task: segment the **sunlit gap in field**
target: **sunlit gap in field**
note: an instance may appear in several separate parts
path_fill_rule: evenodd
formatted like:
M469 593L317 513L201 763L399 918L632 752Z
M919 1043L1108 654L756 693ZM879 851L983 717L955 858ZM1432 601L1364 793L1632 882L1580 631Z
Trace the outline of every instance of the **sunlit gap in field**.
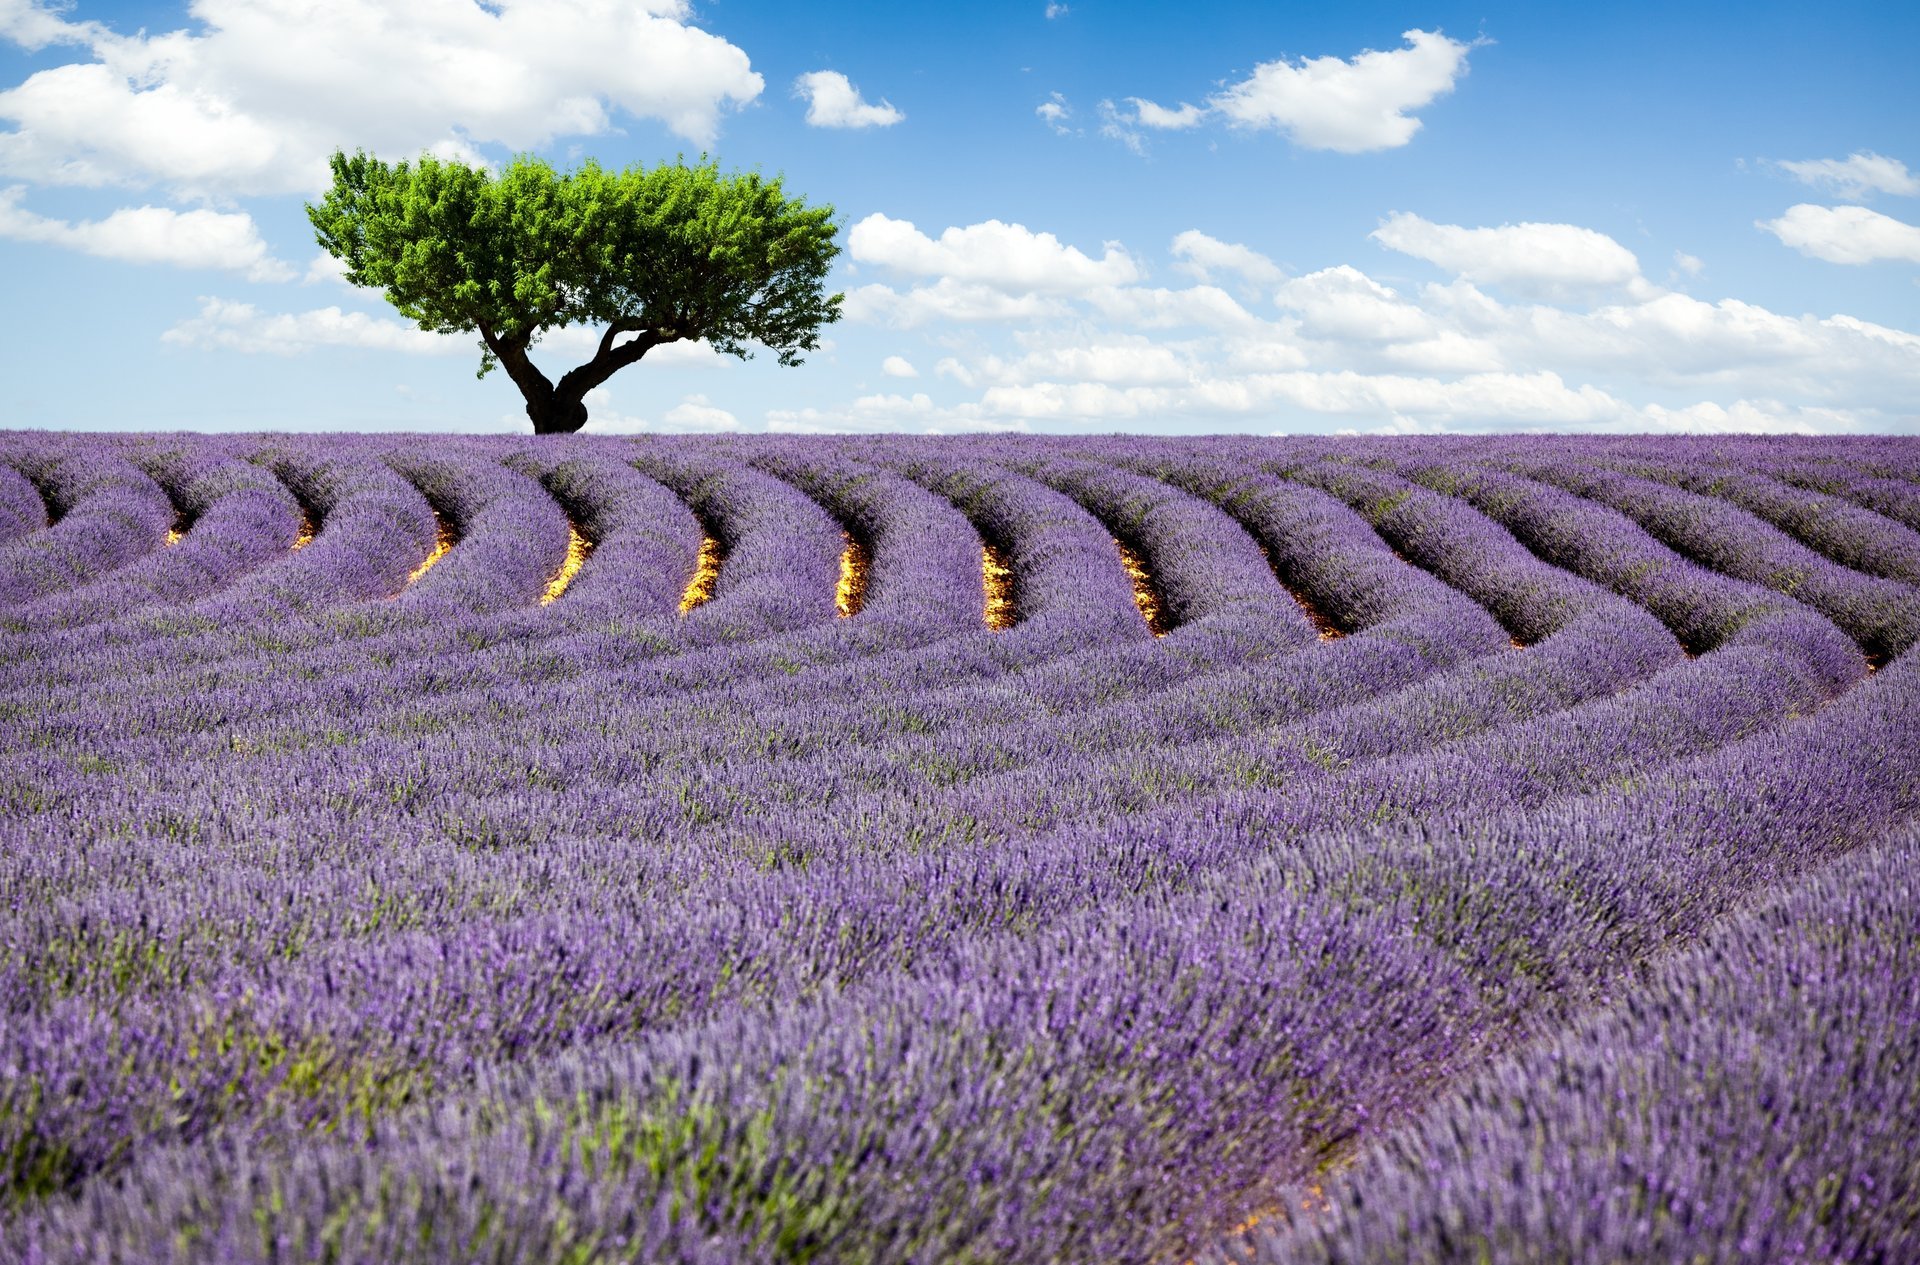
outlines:
M165 546L172 546L178 544L184 537L192 524L192 518L184 511L178 511L172 528L168 532L164 541Z
M982 544L982 570L985 605L984 615L986 627L993 632L1003 631L1013 626L1018 616L1014 598L1014 577L1007 555L1000 549L990 544Z
M1290 1225L1295 1218L1284 1205L1274 1204L1263 1210L1250 1214L1227 1231L1227 1237L1232 1239L1247 1235L1265 1223L1277 1221ZM1315 1183L1305 1188L1297 1205L1300 1214L1311 1214L1331 1211L1332 1204L1321 1184ZM1194 1265L1190 1260L1186 1265ZM1346 1167L1342 1164L1336 1167Z
M407 585L411 585L420 579L452 549L458 538L452 527L436 508L434 514L436 525L436 542L431 552L408 576Z
M1115 536L1114 543L1132 586L1135 602L1154 637L1162 637L1172 630L1172 620L1163 598L1156 586L1142 556L1125 542Z
M859 613L864 604L871 563L870 553L866 546L848 531L842 531L844 546L841 556L839 577L836 587L836 609L839 618L850 618Z
M684 615L712 598L720 567L724 558L724 551L718 539L709 534L704 534L699 548L696 570L683 592L679 607L680 613Z
M301 520L297 535L290 547L291 551L298 551L312 542L317 533L315 521L311 512L306 506L301 505Z
M559 598L567 589L592 552L595 543L584 534L570 517L568 521L569 540L567 554L561 565L549 582L540 600L541 605L550 604Z

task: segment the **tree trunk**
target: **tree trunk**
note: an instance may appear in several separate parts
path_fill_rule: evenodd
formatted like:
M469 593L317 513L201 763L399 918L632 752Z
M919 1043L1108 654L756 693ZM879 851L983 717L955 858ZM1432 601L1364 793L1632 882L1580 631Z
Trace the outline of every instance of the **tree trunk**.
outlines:
M582 400L564 398L556 393L549 392L528 396L526 410L536 434L561 434L578 432L588 420L588 410Z
M609 326L593 359L562 376L556 386L528 359L525 338L503 339L483 323L477 326L486 345L522 393L536 434L572 434L582 429L589 417L583 396L625 365L635 363L657 344L679 339L678 333L663 335L651 330L639 331L617 322ZM615 347L615 340L621 332L637 332L640 336Z

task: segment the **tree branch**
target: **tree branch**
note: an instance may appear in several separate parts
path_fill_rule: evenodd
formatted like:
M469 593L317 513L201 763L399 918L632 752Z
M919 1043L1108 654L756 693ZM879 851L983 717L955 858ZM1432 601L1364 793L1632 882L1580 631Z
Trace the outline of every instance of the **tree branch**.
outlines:
M614 339L621 333L640 331L643 327L636 322L617 320L611 323L600 341L596 354L596 358L610 354L613 350Z
M485 321L476 320L475 324L489 350L528 400L549 399L555 394L554 384L528 358L525 339L510 339L495 334Z
M566 373L554 388L556 395L564 399L582 399L586 392L602 384L619 370L639 361L652 348L666 342L679 341L679 335L666 335L654 330L645 330L635 339L614 349L606 350L607 340L603 338L603 349L592 360Z

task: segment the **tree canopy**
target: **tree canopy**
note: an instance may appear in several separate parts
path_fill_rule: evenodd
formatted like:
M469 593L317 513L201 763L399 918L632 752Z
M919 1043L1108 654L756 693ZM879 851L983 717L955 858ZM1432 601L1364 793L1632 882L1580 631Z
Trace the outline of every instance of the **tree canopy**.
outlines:
M758 173L723 174L709 161L607 170L592 161L564 175L539 158L518 157L499 172L430 156L390 164L364 153L333 154L331 189L307 210L321 246L344 263L348 282L375 288L424 331L479 334L482 376L498 364L521 390L536 433L575 432L588 420L584 395L661 343L695 339L744 359L762 345L790 367L818 345L818 329L838 318L842 295L824 293L824 279L836 251L832 206L810 207ZM593 357L552 381L527 354L543 332L578 324L605 328Z

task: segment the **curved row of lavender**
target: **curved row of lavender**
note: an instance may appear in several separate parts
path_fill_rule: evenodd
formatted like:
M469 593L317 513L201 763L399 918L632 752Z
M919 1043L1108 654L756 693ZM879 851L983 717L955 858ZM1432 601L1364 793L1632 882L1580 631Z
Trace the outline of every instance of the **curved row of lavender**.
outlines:
M1293 440L52 436L3 433L0 462L0 1258L34 1261L938 1261L1900 1259L1920 1242L1913 1106L1912 829L1920 804L1920 447L1904 440Z

